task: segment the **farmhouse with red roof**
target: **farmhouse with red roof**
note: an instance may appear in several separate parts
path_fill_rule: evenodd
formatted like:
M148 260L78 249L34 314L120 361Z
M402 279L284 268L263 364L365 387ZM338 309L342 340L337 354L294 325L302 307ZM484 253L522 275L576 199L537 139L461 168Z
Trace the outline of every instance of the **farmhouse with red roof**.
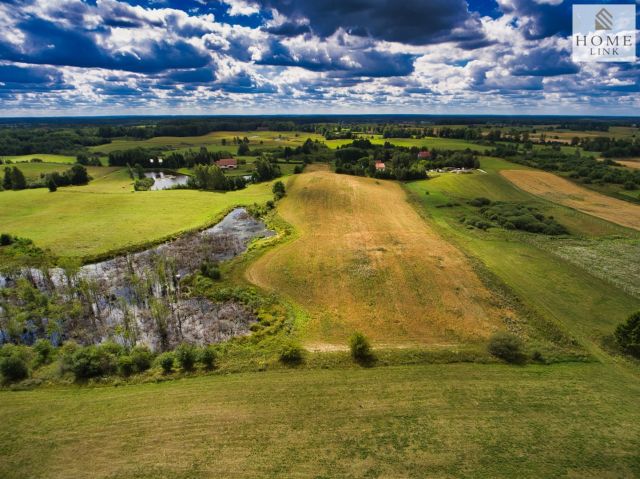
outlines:
M431 157L431 153L428 151L420 151L418 154L418 159L428 159Z
M233 158L228 158L230 159L221 159L216 162L217 165L222 169L237 169L238 167L237 160Z
M384 171L385 169L385 163L380 161L376 161L375 165L376 171Z

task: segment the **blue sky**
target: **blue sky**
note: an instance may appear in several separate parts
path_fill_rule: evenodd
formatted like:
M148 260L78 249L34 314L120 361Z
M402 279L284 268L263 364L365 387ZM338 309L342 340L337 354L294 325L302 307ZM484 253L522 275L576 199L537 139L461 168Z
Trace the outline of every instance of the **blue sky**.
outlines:
M362 113L489 114L637 114L640 110L640 68L637 63L574 63L571 59L571 7L573 3L640 3L640 0L595 1L537 0L24 0L0 0L0 116L29 116L145 114Z

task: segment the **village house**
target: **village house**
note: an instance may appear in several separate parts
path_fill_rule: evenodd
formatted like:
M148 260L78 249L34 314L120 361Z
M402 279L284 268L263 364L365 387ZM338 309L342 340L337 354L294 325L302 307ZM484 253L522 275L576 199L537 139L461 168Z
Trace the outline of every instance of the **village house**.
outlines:
M228 158L230 159L221 159L216 162L217 165L222 169L237 169L238 167L237 160L232 158Z
M376 161L375 166L376 171L384 171L385 169L385 163L380 161Z
M420 151L417 156L419 160L420 159L428 159L431 157L431 153L428 151Z

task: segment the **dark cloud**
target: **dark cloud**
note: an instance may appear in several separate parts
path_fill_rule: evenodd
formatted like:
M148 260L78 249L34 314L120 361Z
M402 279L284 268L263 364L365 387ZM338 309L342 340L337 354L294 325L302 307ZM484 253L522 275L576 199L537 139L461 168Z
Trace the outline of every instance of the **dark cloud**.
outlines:
M518 57L509 63L512 74L518 76L553 76L579 73L579 67L571 59L569 54L546 48L537 48L529 51L525 54Z
M168 74L166 78L171 81L177 83L205 83L215 81L216 76L213 70L209 68L202 68L196 69L175 71Z
M264 84L259 84L254 77L244 71L232 77L225 80L213 86L213 89L219 89L231 93L249 93L253 94L266 93L276 93L277 89L274 85L266 83Z
M172 41L166 40L157 41L149 40L127 52L110 51L98 46L96 39L96 31L84 31L78 28L66 28L56 23L37 18L30 18L17 25L26 37L25 41L19 46L0 38L0 58L11 61L24 63L84 67L94 67L145 73L158 72L171 69L194 68L203 67L210 61L210 57L182 39Z
M340 28L354 35L415 45L438 43L446 41L469 41L481 39L483 35L479 19L468 12L466 0L405 0L401 2L394 0L263 0L259 3L266 8L275 9L296 24L304 24L307 19L313 32L322 37L329 37Z
M565 0L557 5L536 2L531 0L512 0L509 2L504 2L501 9L506 13L516 15L520 20L520 29L526 38L535 40L555 35L567 36L572 34L572 7L573 1Z
M339 45L329 44L323 47L319 47L311 43L293 46L287 46L274 40L270 46L268 53L263 54L263 58L256 63L263 65L280 66L292 66L304 68L308 70L322 72L335 72L353 76L380 77L406 76L412 73L415 56L410 54L390 53L367 49L348 49Z
M41 67L21 67L13 65L0 65L0 82L5 83L38 84L57 84L62 81L62 77L61 73L54 69Z

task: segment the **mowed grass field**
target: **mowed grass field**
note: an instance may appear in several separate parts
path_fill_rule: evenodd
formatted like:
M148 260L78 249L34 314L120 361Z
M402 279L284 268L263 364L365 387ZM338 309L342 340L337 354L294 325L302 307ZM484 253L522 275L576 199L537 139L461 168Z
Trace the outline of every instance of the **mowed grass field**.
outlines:
M260 183L239 191L220 193L191 190L177 190L134 192L131 181L125 169L112 169L96 167L100 171L111 171L86 186L60 188L53 194L45 188L17 191L7 191L0 193L0 229L11 234L32 239L37 246L50 249L56 255L86 258L129 247L136 247L209 224L234 205L262 203L272 198L271 183Z
M12 165L20 169L27 179L33 180L38 179L43 175L50 174L54 172L62 173L70 169L73 164L50 163L46 163L20 163ZM110 174L117 170L117 168L87 166L87 170L90 176L97 179ZM0 172L4 172L3 165L0 165Z
M247 269L246 275L250 282L285 295L304 308L310 317L307 323L300 326L305 343L313 349L328 344L345 346L349 336L356 330L362 331L379 345L396 345L417 344L450 345L484 340L492 333L505 327L503 319L515 320L513 312L498 305L491 292L484 286L463 254L433 231L407 202L405 193L398 183L336 174L321 166L315 166L290 181L287 196L278 207L280 215L298 230L298 238L266 253Z
M468 364L325 370L295 370L203 377L163 383L121 387L49 389L24 392L0 392L0 475L3 479L42 478L142 478L277 477L538 478L564 477L587 478L628 478L640 476L640 380L599 363L522 367Z
M39 159L46 163L61 163L72 164L76 162L76 157L74 156L53 154L29 154L31 155L8 156L0 156L0 159L5 160L9 160L15 163L22 162L28 162L34 159Z
M107 154L114 151L138 148L163 149L183 151L190 149L198 149L203 146L212 151L228 151L235 154L238 146L233 144L233 137L246 138L250 139L249 148L272 148L280 146L288 146L292 147L301 146L309 137L313 140L325 140L322 136L317 134L304 132L252 131L217 131L202 136L186 137L155 137L145 140L121 139L114 139L112 143L90 147L89 151ZM222 144L222 139L226 140L226 145Z
M577 185L565 179L551 173L532 170L527 171L521 170L506 170L501 173L519 188L549 200L575 209L629 228L640 230L640 206L597 193Z

